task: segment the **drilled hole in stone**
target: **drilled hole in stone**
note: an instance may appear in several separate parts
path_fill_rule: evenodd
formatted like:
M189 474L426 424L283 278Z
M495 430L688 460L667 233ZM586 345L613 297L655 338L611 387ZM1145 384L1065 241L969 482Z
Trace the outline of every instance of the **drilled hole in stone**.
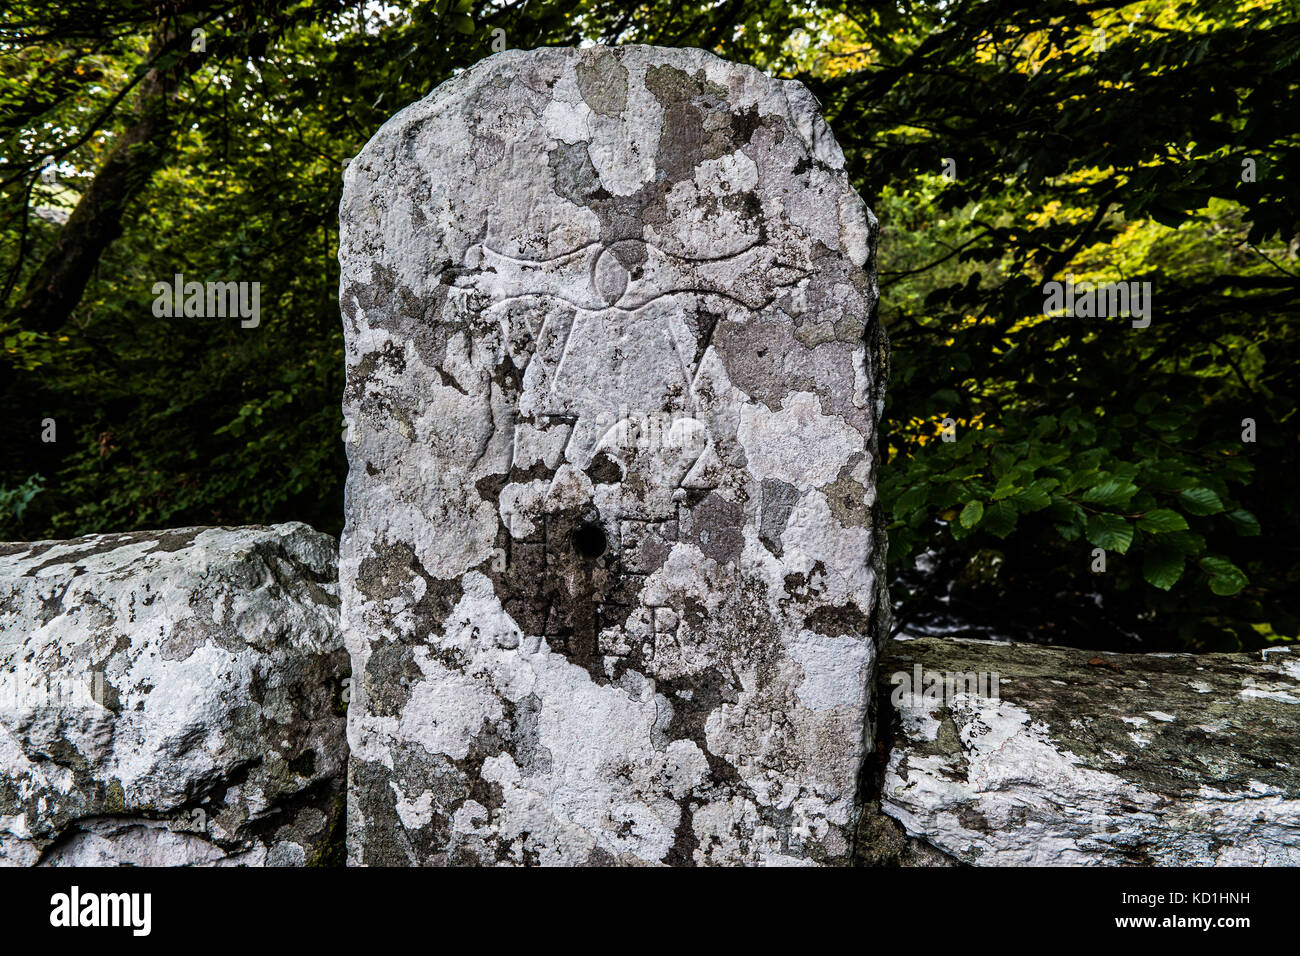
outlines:
M593 559L600 557L605 552L607 545L606 537L602 528L594 523L584 522L574 529L571 540L574 549L582 558Z

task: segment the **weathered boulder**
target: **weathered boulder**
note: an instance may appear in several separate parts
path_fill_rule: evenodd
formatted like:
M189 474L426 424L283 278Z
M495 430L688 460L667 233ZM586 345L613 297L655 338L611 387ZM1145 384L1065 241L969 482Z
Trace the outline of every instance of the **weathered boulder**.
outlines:
M334 539L296 523L269 527L199 528L89 536L72 540L0 544L0 865L193 864L297 865L341 860L346 745L343 695L348 663L339 631Z
M874 218L848 184L841 153L807 89L699 51L635 47L509 51L480 62L390 120L348 166L341 209L341 301L346 337L349 480L340 562L344 630L357 681L350 716L349 860L362 864L832 863L847 860L858 806L855 783L869 747L874 640L884 624L882 528L875 515L876 423L883 386L884 343L875 319Z
M887 643L880 666L881 728L887 761L880 792L882 810L903 824L907 835L964 862L980 865L1248 865L1300 863L1300 655L1287 645L1252 654L1103 654L1060 647L926 638Z

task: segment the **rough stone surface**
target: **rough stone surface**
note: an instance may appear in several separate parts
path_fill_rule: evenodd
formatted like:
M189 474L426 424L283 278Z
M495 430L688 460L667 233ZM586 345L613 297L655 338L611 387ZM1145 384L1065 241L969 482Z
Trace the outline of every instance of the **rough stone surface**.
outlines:
M880 793L884 812L902 822L907 834L967 863L979 865L1296 865L1300 861L1300 654L1285 646L1253 654L1102 654L1065 648L926 638L888 643L880 663L881 733L889 756ZM913 698L892 674L914 675L917 664L925 675L999 673L998 698L972 693L966 679L944 700ZM892 710L891 730L882 714Z
M344 628L357 682L350 718L349 860L362 864L834 863L848 860L857 813L856 780L870 741L871 674L883 618L883 534L875 518L875 427L883 385L884 344L875 320L874 218L848 184L841 152L806 89L693 49L601 48L503 53L484 60L391 119L348 167L341 210L341 302L346 336L349 482L340 564Z
M193 528L0 545L0 865L295 865L341 861L346 748L343 694L348 665L339 630L334 540L297 523L265 528Z

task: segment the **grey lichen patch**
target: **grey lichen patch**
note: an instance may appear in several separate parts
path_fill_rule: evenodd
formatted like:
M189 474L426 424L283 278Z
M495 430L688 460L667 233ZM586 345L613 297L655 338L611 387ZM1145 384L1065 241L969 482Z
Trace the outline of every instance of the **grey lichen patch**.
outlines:
M350 714L349 859L360 864L635 864L840 863L849 860L857 816L856 778L870 740L871 673L884 620L882 531L870 515L883 337L874 319L874 219L850 187L833 139L805 90L699 51L628 47L500 53L476 65L392 119L348 167L341 211L341 296L348 366L349 515L340 555L344 629L358 682Z
M422 673L415 662L412 649L403 644L392 642L378 646L368 658L363 679L368 702L373 714L385 716L399 716L409 700L413 685L422 678Z
M873 800L864 807L856 833L854 865L866 867L949 867L960 866L961 862L922 840L908 835L903 826L880 810L878 802Z
M882 683L881 693L898 697L881 797L884 811L903 823L909 834L959 858L978 863L1198 865L1296 863L1300 858L1300 709L1300 663L1289 648L1248 655L1116 655L1030 645L917 639L891 643L881 665L881 675L957 675L956 692L925 698L901 694L902 682ZM999 675L998 695L974 693L965 676Z
M761 508L759 534L759 539L775 557L781 557L783 552L782 536L794 507L801 496L799 489L794 485L777 478L765 478L761 484Z
M5 549L0 561L0 862L19 865L182 864L298 865L311 856L330 828L304 822L330 818L342 790L347 743L334 696L348 669L338 623L335 542L299 523L265 528L198 528L104 536Z
M607 49L597 48L590 57L581 59L575 66L577 84L584 102L596 113L615 119L626 109L628 89L628 71L617 56Z
M118 779L112 779L105 789L103 805L105 812L112 814L121 814L126 812L127 808L125 794L122 784Z
M569 144L561 142L548 152L548 159L556 195L580 206L587 206L607 197L584 143Z
M856 464L852 466L846 466L834 482L825 486L823 490L833 516L844 525L871 528L874 510L874 473L868 472L865 465Z
M672 65L662 64L645 69L645 87L665 106L691 102L704 97L710 97L717 101L726 100L727 86L709 80L705 70L699 69L692 73Z

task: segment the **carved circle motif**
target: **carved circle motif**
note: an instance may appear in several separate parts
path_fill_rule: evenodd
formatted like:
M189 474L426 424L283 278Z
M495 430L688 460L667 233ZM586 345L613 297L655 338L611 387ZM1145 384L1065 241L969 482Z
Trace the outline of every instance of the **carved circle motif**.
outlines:
M614 306L620 301L627 289L631 278L628 270L620 259L618 250L620 246L625 247L634 244L634 239L625 241L604 247L593 260L591 281L593 289L601 300L608 306Z

